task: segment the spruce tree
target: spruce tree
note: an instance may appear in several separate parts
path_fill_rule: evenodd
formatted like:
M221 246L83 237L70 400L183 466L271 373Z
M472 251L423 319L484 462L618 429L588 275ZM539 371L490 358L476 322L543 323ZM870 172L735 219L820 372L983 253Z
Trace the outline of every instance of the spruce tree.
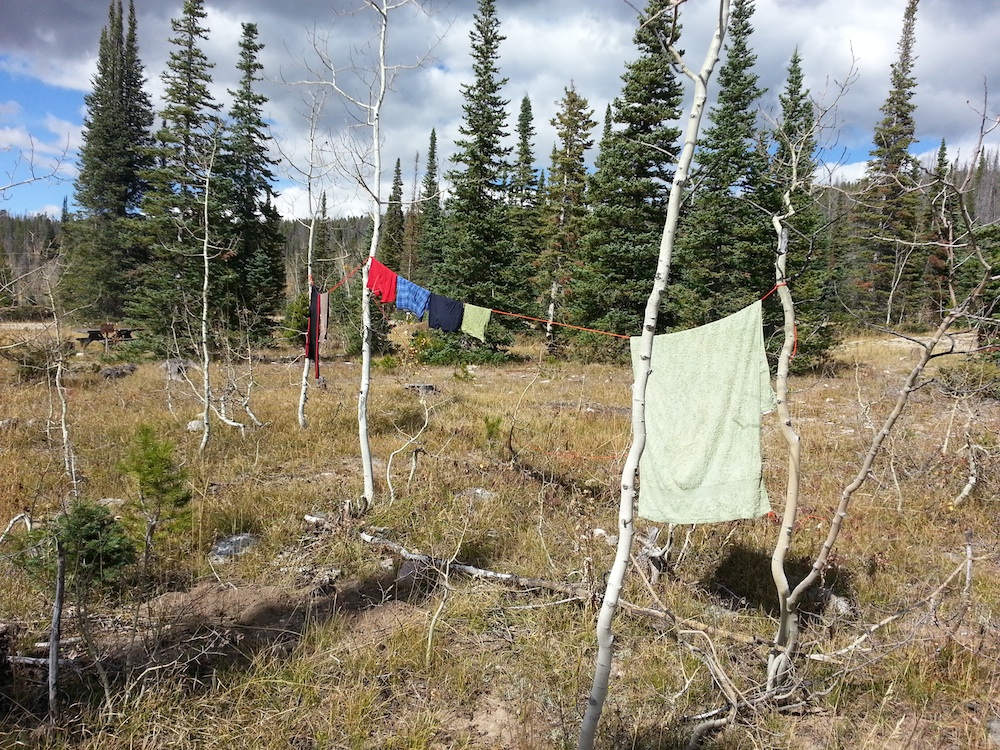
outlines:
M415 264L412 280L425 286L431 284L436 277L443 252L443 213L441 203L438 173L437 139L436 131L432 129L430 136L424 176L421 184L416 219L417 244Z
M753 69L757 57L750 48L754 0L734 0L726 39L725 60L720 69L717 103L708 111L709 124L704 131L696 157L698 164L688 208L681 221L672 272L673 324L681 328L700 325L735 312L765 294L774 284L774 236L768 212L776 209L767 182L767 156L759 146L760 136L757 121L757 102L764 92Z
M207 30L203 25L206 14L202 0L185 0L180 18L171 20L173 35L169 40L173 47L162 79L165 86L162 125L155 134L153 152L155 166L147 173L149 184L143 203L150 246L150 260L142 269L140 288L127 308L130 317L146 328L146 337L151 346L167 349L175 337L182 341L193 315L199 312L202 280L201 242L206 233L221 226L222 200L227 191L217 170L222 127L217 104L210 92L212 66L199 45L207 39ZM213 238L217 256L231 248L218 246L232 237ZM204 221L206 197L210 202L208 226ZM229 281L213 275L213 283ZM210 183L207 197L206 182Z
M881 109L882 117L874 132L874 146L871 152L862 189L854 215L855 231L854 247L848 261L844 295L858 310L885 324L896 323L920 306L913 297L919 290L915 288L926 261L926 253L915 248L919 226L919 196L916 190L918 164L908 150L916 141L913 97L916 85L913 73L917 0L908 0L896 60L891 67L891 89Z
M96 320L115 320L122 314L126 297L130 296L136 270L145 257L130 229L130 217L136 217L146 186L141 174L150 166L149 145L153 113L149 97L143 88L145 82L142 65L138 55L134 6L130 3L127 30L123 24L123 7L119 0L109 6L109 21L100 36L97 72L93 80L93 90L84 98L87 110L84 120L79 172L75 185L75 199L80 208L76 220L66 224L65 271L60 288L61 300L81 318Z
M570 84L565 90L557 113L550 123L555 127L558 143L553 149L546 190L545 212L548 224L545 247L539 260L537 275L548 317L553 320L562 319L561 308L565 289L571 281L575 266L579 261L581 237L587 214L586 188L587 180L585 153L595 144L591 134L597 123L587 100L578 93L574 85ZM554 342L550 340L550 349Z
M419 239L419 184L416 177L420 172L420 155L418 151L414 156L413 169L414 181L411 186L410 199L407 208L403 211L401 249L398 270L406 279L413 280L417 266L419 251L418 247ZM402 195L402 180L400 180L400 195Z
M788 192L795 214L785 219L784 224L789 228L786 271L796 310L798 343L796 356L790 364L795 372L814 369L826 363L837 338L833 321L838 311L833 286L833 277L822 250L819 234L824 219L814 196L813 178L817 165L815 154L817 146L815 134L816 118L809 91L804 86L800 54L796 48L790 61L784 91L778 96L781 109L781 120L772 133L774 144L771 166L775 197L769 209L780 214L786 211L780 200L783 193ZM776 305L765 307L766 319L775 329L779 324L778 316L782 314ZM780 346L780 340L776 337L769 349L773 354ZM761 196L762 203L767 204L765 196Z
M529 279L541 253L543 243L542 236L541 197L539 191L539 174L534 165L534 142L535 130L531 103L528 96L523 96L521 102L517 126L516 158L512 168L508 187L509 221L513 246L513 261L518 269L516 275L523 280ZM530 304L526 297L521 297L519 310L529 312L525 305Z
M581 244L581 265L571 285L571 306L576 323L619 334L638 334L652 282L681 133L677 125L684 90L676 76L665 44L675 40L679 30L673 23L670 0L650 0L634 38L640 56L625 67L622 91L607 111L595 172L588 183L590 209Z
M405 218L402 200L403 188L400 159L396 159L392 184L379 240L378 256L383 264L391 269L399 271L403 253L403 246L405 227Z
M239 89L228 92L233 97L223 154L218 165L221 185L227 188L228 212L232 218L227 231L232 232L231 249L220 258L218 272L225 280L218 285L217 302L226 308L219 315L231 325L238 324L246 326L254 340L266 340L273 326L273 318L283 306L285 294L285 268L282 250L283 240L280 230L280 217L274 206L274 160L269 156L267 128L263 118L263 108L268 99L255 90L262 68L258 58L261 48L256 24L243 23L238 69L241 73Z
M440 291L460 301L498 309L517 310L526 301L527 284L516 261L506 202L509 147L503 144L508 133L506 107L509 103L500 93L508 79L500 77L498 66L499 46L505 38L501 33L494 0L478 0L478 7L470 37L472 49L474 80L461 88L464 99L460 139L456 141L455 168L448 173L452 188L448 204L444 255L435 275Z

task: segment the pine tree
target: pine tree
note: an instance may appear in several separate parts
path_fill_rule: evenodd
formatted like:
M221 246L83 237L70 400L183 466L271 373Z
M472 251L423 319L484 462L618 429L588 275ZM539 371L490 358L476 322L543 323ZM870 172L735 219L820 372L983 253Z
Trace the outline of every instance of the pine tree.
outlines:
M916 307L913 295L927 256L916 249L919 218L919 196L915 189L918 165L909 150L916 140L913 97L916 85L912 72L914 61L915 23L918 0L908 0L896 60L891 67L891 89L880 111L883 117L876 127L863 187L854 216L856 239L847 267L848 297L860 310L871 314L887 324L899 321Z
M226 193L220 174L216 171L222 126L216 103L210 92L212 66L199 45L207 38L207 30L202 24L206 16L203 0L184 0L181 18L171 20L173 35L169 41L174 47L162 77L165 87L161 126L155 134L154 156L155 166L147 173L149 184L143 203L150 246L150 260L142 270L140 287L127 309L130 317L146 328L146 339L153 346L167 349L175 334L181 340L192 315L200 309L202 274L200 259L202 237L224 224L220 218L223 207L220 202ZM210 181L209 212L213 216L205 226L206 181ZM213 275L214 283L228 281ZM216 247L217 254L231 249Z
M796 214L783 221L789 229L786 270L795 303L798 341L797 353L791 364L794 371L814 369L826 363L837 336L833 320L837 312L832 273L820 248L818 235L824 220L813 193L813 178L817 165L815 154L817 146L815 134L816 116L809 92L804 86L800 54L796 48L789 63L785 88L778 98L781 108L781 119L771 136L775 142L771 164L775 196L770 210L784 213L780 195L787 191ZM778 309L765 307L766 318L772 327L778 327ZM772 354L781 344L776 336L770 348Z
M448 204L443 262L437 267L436 280L442 292L461 301L498 309L517 310L527 298L526 279L520 276L510 230L506 199L509 148L502 144L508 133L506 107L509 103L500 93L508 79L500 77L498 66L499 46L505 37L501 33L494 0L478 0L478 8L470 36L473 60L474 82L462 87L464 116L454 158L457 167L448 174L453 189Z
M579 260L581 237L587 213L586 191L587 175L585 154L595 144L591 134L596 125L588 101L577 92L571 83L565 90L556 115L551 121L559 141L553 149L547 185L545 208L548 224L545 248L539 260L537 277L544 296L549 320L557 320L562 317L559 311L566 286L571 282L573 269ZM550 350L554 343L550 335Z
M570 304L576 323L620 334L637 334L641 328L643 312L652 284L680 134L677 124L684 89L676 77L664 43L674 41L679 30L673 24L669 0L650 0L633 39L641 56L627 65L623 78L623 90L607 111L595 172L588 183L590 209L581 246L581 265L572 283Z
M382 263L394 270L399 270L403 254L403 246L405 227L405 218L402 200L403 188L400 159L396 159L392 183L379 243L378 255Z
M688 210L681 220L672 272L677 281L670 287L674 301L674 326L685 327L700 325L735 312L765 294L774 284L774 236L767 211L777 209L767 182L767 156L759 146L760 136L757 123L757 102L764 92L753 69L757 57L750 47L754 0L734 0L728 28L724 62L720 69L718 100L708 113L709 124L704 131L696 158L698 165Z
M228 213L233 217L228 227L232 234L231 250L220 259L218 272L226 279L219 287L217 302L227 308L219 314L231 324L239 323L246 326L254 340L266 340L273 326L273 318L283 306L286 282L279 214L274 207L274 160L268 155L268 137L262 111L267 99L255 91L255 85L261 80L259 54L263 46L257 42L258 30L255 24L243 23L238 68L242 74L239 88L228 93L233 97L229 117L230 122L218 171L223 178L219 183L227 188Z
M87 112L84 121L79 173L75 186L75 199L80 208L77 220L66 225L65 261L66 267L60 289L62 301L84 318L114 320L122 314L125 299L130 295L135 269L145 259L131 232L129 218L136 216L146 186L141 174L151 165L149 150L153 114L149 96L143 89L145 80L136 42L136 24L134 6L130 3L127 31L123 25L123 8L119 0L110 5L108 26L102 30L99 46L97 72L93 81L93 90L85 98Z
M531 276L531 270L541 254L543 242L542 236L541 199L538 188L539 174L534 165L534 142L535 130L531 103L528 96L523 96L521 102L517 126L517 136L516 159L512 168L508 189L508 210L513 248L513 261L519 270L514 274L524 280ZM527 311L528 298L521 297L519 309Z
M417 249L415 266L412 279L419 284L428 285L436 278L442 258L443 250L443 213L441 204L438 174L437 140L436 131L432 129L427 153L425 174L421 184L416 220L417 226Z

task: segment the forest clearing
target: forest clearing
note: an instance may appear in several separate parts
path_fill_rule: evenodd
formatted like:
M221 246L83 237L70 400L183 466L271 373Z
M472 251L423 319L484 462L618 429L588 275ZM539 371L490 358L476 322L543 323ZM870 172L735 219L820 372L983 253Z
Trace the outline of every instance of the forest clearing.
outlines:
M597 601L614 554L617 485L629 439L629 367L552 360L527 338L513 348L523 361L503 366L428 367L401 355L375 360L368 416L376 479L375 502L362 510L356 410L358 365L341 356L322 362L323 388L310 388L306 430L295 419L301 364L292 349L253 363L251 405L263 428L214 426L213 441L199 454L200 433L186 429L202 408L188 383L168 380L161 363L141 363L132 375L104 378L97 346L66 359L67 432L80 476L80 498L109 507L139 551L150 514L123 464L142 424L173 445L173 460L186 474L191 500L162 514L146 564L138 556L115 579L67 593L61 675L64 718L45 729L44 663L52 606L52 570L26 560L52 554L17 524L3 536L0 612L12 661L3 671L5 746L103 748L560 748L574 745L592 675ZM998 712L996 446L1000 404L979 396L953 397L933 380L915 393L862 490L855 497L830 562L807 602L794 700L741 718L704 744L714 748L991 748L987 723ZM776 516L676 528L662 575L652 582L638 542L622 594L612 678L599 748L684 748L698 718L725 706L730 692L750 698L761 686L777 605L768 565L778 529ZM840 344L826 373L791 377L790 409L803 443L802 496L787 567L792 578L808 569L825 537L841 490L854 474L914 361L915 342L862 336ZM0 361L5 396L0 421L0 514L5 522L27 511L36 530L48 526L69 498L57 393L45 379L22 383L12 362ZM779 513L786 459L773 413L763 419L765 478L775 511ZM235 558L210 556L214 543L236 534L250 534L257 543ZM960 368L957 356L934 360L932 366ZM503 580L489 572L539 581Z

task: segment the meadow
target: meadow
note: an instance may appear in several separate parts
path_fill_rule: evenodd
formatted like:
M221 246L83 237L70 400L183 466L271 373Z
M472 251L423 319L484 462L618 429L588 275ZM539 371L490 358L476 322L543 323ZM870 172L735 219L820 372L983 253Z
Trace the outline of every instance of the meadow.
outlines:
M547 358L538 339L524 339L515 349L523 361L500 366L427 367L404 352L375 362L368 412L376 482L375 502L363 510L357 411L360 363L332 350L322 364L323 385L310 387L305 430L295 419L303 363L294 349L271 351L237 367L260 428L235 406L228 413L244 430L215 422L207 448L188 426L202 410L190 383L168 380L161 362L140 362L133 373L105 379L100 370L122 359L95 346L65 356L66 431L80 477L79 496L110 508L141 551L147 515L123 461L142 424L174 445L174 460L186 473L191 501L163 515L147 562L91 595L84 612L70 594L64 627L63 712L55 727L45 724L45 668L17 661L1 673L2 746L62 748L393 748L542 749L574 747L594 670L596 610L614 554L621 466L630 443L629 368ZM997 478L1000 403L973 392L955 395L934 379L916 392L862 489L855 496L829 566L807 607L794 696L779 707L762 703L703 744L712 748L991 748L987 722L1000 714L1000 673ZM617 616L615 667L597 744L599 748L683 749L699 719L761 689L778 606L769 569L778 518L767 516L750 521L675 528L667 567L654 579L637 551ZM915 360L912 341L861 335L843 342L825 372L791 377L790 411L804 448L800 508L787 567L791 579L804 575L825 537L840 493L854 475ZM27 378L7 359L0 361L0 524L28 512L37 535L71 503L59 395L48 378ZM0 617L14 655L42 658L51 619L52 581L45 568L25 562L45 554L19 523L0 541ZM780 512L787 461L773 413L764 419L765 474L773 508ZM237 558L212 558L212 545L233 534L250 534L256 543ZM963 360L935 359L932 378ZM7 342L51 333L11 330Z

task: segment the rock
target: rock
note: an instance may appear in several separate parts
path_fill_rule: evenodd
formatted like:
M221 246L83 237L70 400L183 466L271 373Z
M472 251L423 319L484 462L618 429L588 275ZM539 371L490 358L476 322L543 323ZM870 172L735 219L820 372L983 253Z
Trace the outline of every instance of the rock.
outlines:
M1000 718L995 717L988 719L985 723L985 727L987 732L988 742L990 747L1000 747Z
M255 535L248 533L243 533L221 539L214 544L209 555L209 560L213 562L226 562L245 553L256 544L260 540Z
M428 561L404 559L400 565L396 573L395 583L397 591L410 593L419 590L426 590L432 587L437 578L436 569Z
M126 502L126 500L121 498L112 498L108 497L106 498L102 498L97 501L97 504L109 508L109 510L119 510Z
M437 394L440 392L435 385L428 383L410 383L404 385L404 389L416 391L421 396Z
M188 422L186 426L187 431L192 432L199 432L203 431L204 427L204 422L200 419L196 419Z
M135 364L129 363L124 365L110 366L101 369L99 374L106 380L120 379L133 374L139 369Z
M168 380L175 381L183 381L186 377L188 369L199 369L197 364L190 360L177 358L172 358L166 360L161 366L165 373Z
M469 488L458 493L457 498L482 502L494 500L496 497L496 493L486 489L476 487L478 488Z

